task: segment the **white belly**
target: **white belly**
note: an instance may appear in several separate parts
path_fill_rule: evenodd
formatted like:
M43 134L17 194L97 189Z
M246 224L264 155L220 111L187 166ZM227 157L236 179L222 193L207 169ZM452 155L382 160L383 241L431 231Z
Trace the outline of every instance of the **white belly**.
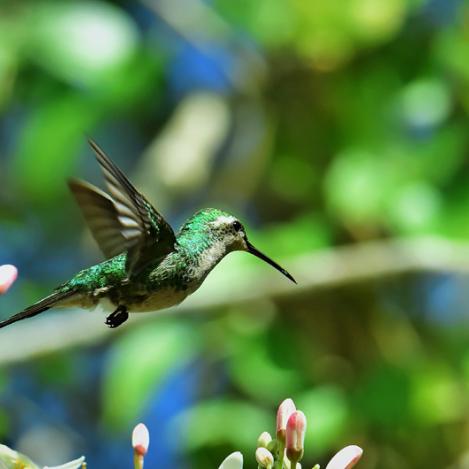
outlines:
M126 304L129 313L151 312L170 307L178 304L184 300L192 291L189 290L183 291L166 288L158 291L149 296L142 302ZM117 305L113 303L107 298L100 298L96 305L82 305L90 307L91 311L99 313L110 314L116 310Z
M175 290L171 288L159 290L150 296L142 302L127 305L129 312L150 312L174 306L182 302L191 292L187 290L183 291L179 290Z
M90 307L89 306L90 311L95 312L101 314L109 315L110 314L116 310L117 306L110 301L109 299L105 298L101 298L96 304Z

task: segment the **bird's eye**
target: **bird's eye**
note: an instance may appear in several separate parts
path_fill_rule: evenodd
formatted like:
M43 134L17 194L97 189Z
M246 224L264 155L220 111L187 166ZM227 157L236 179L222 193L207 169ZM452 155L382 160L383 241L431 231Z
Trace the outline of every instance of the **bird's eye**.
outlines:
M236 220L236 221L233 222L233 227L235 231L240 231L242 228L242 226L240 222Z

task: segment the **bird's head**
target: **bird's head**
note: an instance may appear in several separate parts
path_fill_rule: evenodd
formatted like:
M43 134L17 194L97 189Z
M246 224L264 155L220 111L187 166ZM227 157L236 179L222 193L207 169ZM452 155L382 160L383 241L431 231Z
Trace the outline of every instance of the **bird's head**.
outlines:
M223 245L227 252L236 251L245 251L250 253L266 262L279 271L293 282L296 283L293 277L277 263L254 247L248 239L244 226L237 218L227 213L217 209L204 209L196 214L193 218L193 223L189 222L193 228L198 228L206 233L207 237Z

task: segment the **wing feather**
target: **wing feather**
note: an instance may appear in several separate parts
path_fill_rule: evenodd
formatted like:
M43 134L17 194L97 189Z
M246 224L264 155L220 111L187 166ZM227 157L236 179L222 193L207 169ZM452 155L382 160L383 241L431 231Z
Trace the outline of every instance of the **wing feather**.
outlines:
M110 258L127 250L128 246L128 241L122 233L121 226L119 222L117 209L112 199L104 192L93 185L81 180L71 179L68 184L88 225L95 240L106 258Z
M125 175L109 158L94 141L88 140L103 171L106 183L117 214L121 234L127 241L127 271L129 276L139 273L149 262L162 258L174 249L176 240L172 228L156 210L132 184Z

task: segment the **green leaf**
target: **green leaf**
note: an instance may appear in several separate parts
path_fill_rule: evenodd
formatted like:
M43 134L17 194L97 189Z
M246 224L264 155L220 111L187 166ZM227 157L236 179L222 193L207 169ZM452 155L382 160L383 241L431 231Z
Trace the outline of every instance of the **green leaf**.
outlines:
M282 400L285 396L293 393L300 388L303 381L297 370L282 366L274 361L266 336L256 336L251 340L242 342L238 347L237 352L232 355L230 362L230 372L233 380L242 390L257 398L270 403L276 403Z
M313 213L309 213L291 220L287 223L277 224L269 226L258 232L249 232L250 240L263 251L268 252L275 253L275 259L287 258L291 256L313 251L329 245L332 237L327 221Z
M430 426L438 424L457 422L460 421L465 409L465 390L458 381L458 377L446 364L438 364L432 363L431 366L414 374L411 379L413 383L410 403L412 412L418 422Z
M391 175L387 169L387 162L376 154L363 150L350 148L336 157L332 163L325 180L325 194L331 211L340 218L352 223L376 223L380 218L387 196L392 185Z
M308 424L305 439L305 446L310 452L315 450L320 451L332 448L335 442L341 435L344 430L347 421L349 417L349 409L343 393L337 386L319 386L295 398L295 403L298 409L302 410L305 414L308 420Z
M254 405L244 402L226 399L216 399L200 403L176 417L173 423L175 435L181 435L181 442L187 449L193 451L208 446L223 444L228 444L235 448L248 449L252 451L255 447L258 435L273 425L273 419L269 412Z
M30 26L31 30L31 51L32 59L56 76L74 84L87 85L93 85L112 73L132 56L136 49L138 36L136 26L126 13L109 3L90 1L77 1L75 2L41 2L34 5Z
M106 369L103 386L103 416L105 424L112 428L119 429L135 421L144 408L151 394L157 392L158 388L171 372L189 361L194 355L198 348L198 337L195 329L189 325L170 321L158 321L153 324L149 324L130 332L116 342L112 350Z
M362 418L378 425L384 430L392 431L397 426L409 421L410 378L406 370L385 364L381 364L370 371L361 384L358 390L354 404L356 411Z
M430 231L435 225L442 207L441 196L439 192L434 186L423 182L415 182L401 187L399 191L396 191L395 198L390 201L388 210L389 218L389 224L395 227L399 231L410 234L423 233Z
M93 108L92 104L78 96L66 95L53 100L32 114L23 129L17 153L13 163L13 176L21 185L25 195L35 202L51 201L67 191L65 182L71 171L80 146L84 144L86 131L96 122L99 111Z

